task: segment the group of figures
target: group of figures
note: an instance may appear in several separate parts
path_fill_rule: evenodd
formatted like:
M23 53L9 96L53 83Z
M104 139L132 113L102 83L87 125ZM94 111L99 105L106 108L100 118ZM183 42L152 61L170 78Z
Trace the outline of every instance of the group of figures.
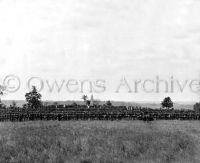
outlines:
M104 107L92 107L88 108L83 105L75 105L77 106L69 105L59 105L57 106L53 105L48 106L44 106L40 108L34 109L16 107L2 108L0 110L0 121L22 121L45 120L60 120L58 121L65 120L142 120L146 121L161 120L200 120L200 114L192 110L185 110L163 109L156 109L137 107L116 106Z

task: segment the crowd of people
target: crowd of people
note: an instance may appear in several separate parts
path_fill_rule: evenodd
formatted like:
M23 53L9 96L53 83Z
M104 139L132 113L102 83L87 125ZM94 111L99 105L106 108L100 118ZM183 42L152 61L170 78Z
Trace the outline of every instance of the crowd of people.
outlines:
M158 108L160 109L154 109L141 107L131 106L128 107L124 106L94 106L88 107L84 105L51 105L47 106L43 106L36 109L24 107L9 107L0 109L0 121L27 121L32 120L30 121L37 120L60 120L58 121L65 120L142 120L146 121L159 120L200 120L200 114L192 110L184 110L164 109Z

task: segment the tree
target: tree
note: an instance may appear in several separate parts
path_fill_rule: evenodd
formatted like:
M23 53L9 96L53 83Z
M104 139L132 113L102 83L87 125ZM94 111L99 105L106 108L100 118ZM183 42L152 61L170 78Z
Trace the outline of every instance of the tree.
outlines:
M1 96L5 95L6 93L6 86L0 85L0 107L4 106L3 105L1 101Z
M106 106L110 106L108 107L112 106L112 105L111 101L106 101Z
M173 103L170 97L166 97L162 102L161 104L163 108L168 108L168 109L173 107Z
M83 99L84 103L85 102L88 100L88 96L87 95L83 95L81 99Z
M91 106L90 105L90 100L88 100L88 96L87 95L83 95L82 98L87 107Z
M196 112L200 112L200 103L196 103L193 107L194 111Z
M86 103L87 106L89 107L91 103L90 100L87 100Z
M12 101L11 107L12 107L16 108L17 106L17 105L16 101Z
M32 88L32 91L28 93L25 94L26 102L27 100L27 105L29 108L33 108L36 109L42 106L41 97L42 97L40 93L38 93L36 88L34 85Z

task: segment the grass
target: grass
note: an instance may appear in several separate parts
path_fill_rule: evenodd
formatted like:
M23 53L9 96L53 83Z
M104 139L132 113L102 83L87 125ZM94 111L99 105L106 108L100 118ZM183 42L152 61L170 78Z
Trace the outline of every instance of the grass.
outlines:
M17 123L8 122L0 123L0 163L41 163L112 163L132 163L137 162L152 163L156 162L160 163L181 162L200 162L198 154L200 150L200 122L196 121L157 121L149 123L138 121L67 121L63 122L53 121L38 121L36 122L15 122Z

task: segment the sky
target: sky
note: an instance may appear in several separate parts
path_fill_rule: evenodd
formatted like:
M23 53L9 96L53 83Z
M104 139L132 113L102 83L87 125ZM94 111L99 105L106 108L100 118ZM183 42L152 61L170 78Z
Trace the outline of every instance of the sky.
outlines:
M166 96L170 96L176 101L199 101L199 91L194 92L190 90L187 80L199 79L200 75L200 68L199 64L200 58L200 1L196 0L170 0L166 1L162 0L128 0L124 1L120 0L41 0L0 0L0 82L4 85L4 79L11 75L20 80L20 88L12 92L8 90L2 98L5 99L24 99L24 95L28 90L29 85L36 85L40 88L44 100L79 100L83 94L89 95L93 94L94 98L105 100L109 99L113 100L134 101L160 101ZM153 82L147 82L148 93L141 89L137 92L135 90L135 80L154 80L158 77L163 80L169 80L172 76L177 80L179 84L176 91L171 92L163 90L158 92L153 91L149 92L155 86ZM100 92L89 92L86 87L81 93L81 84L84 80L88 80L91 85L100 80L101 86ZM55 90L51 92L49 88L55 80L61 88L59 92ZM7 81L9 89L16 87L16 81L12 79ZM70 86L70 91L65 87L69 80L74 80ZM185 87L184 91L180 92L180 85ZM101 91L104 86L105 90ZM116 90L120 88L118 92Z

